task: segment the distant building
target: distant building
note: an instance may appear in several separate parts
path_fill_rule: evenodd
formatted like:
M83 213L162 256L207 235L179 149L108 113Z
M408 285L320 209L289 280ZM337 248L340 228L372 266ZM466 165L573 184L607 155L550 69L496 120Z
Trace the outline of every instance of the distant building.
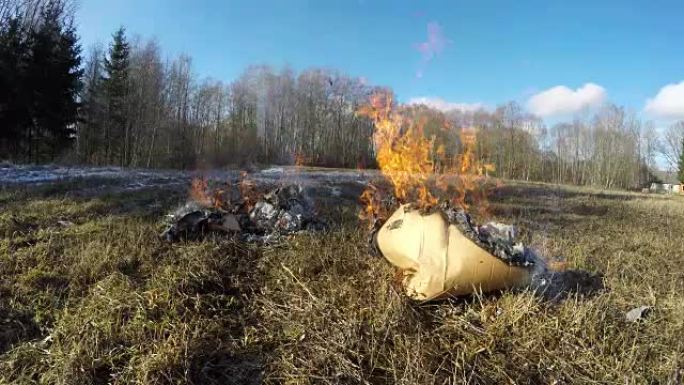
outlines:
M682 183L678 179L676 173L672 172L661 171L657 171L653 173L655 177L651 183L649 189L652 192L659 193L682 194L684 190Z

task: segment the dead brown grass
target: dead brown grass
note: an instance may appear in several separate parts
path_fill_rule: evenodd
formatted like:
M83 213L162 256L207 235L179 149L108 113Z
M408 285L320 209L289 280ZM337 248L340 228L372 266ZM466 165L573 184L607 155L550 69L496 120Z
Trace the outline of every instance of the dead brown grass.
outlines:
M262 248L224 239L170 245L158 239L160 216L183 198L182 193L155 190L75 199L70 192L80 185L74 184L38 189L7 188L0 193L0 378L0 384L169 384L318 383L441 384L548 383L674 384L684 373L684 199L543 185L508 184L493 196L493 217L520 225L525 239L547 256L564 255L570 266L603 273L607 290L594 298L572 298L557 304L547 303L527 292L509 292L423 305L410 303L393 285L394 271L385 261L368 253L364 231L359 230L353 207L331 208L331 222L339 224L325 235L299 235L278 247ZM654 305L654 311L641 323L627 323L624 312L639 305ZM75 226L62 227L57 220L70 220Z

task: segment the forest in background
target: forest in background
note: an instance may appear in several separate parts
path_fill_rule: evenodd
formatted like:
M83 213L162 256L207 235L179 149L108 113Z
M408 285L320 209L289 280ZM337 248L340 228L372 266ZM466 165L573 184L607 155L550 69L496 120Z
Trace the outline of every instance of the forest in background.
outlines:
M0 158L31 163L66 161L82 164L158 168L183 168L237 166L253 164L293 164L334 167L375 167L372 121L356 113L374 92L391 92L390 88L371 85L363 78L353 77L330 68L290 69L261 65L248 67L238 78L230 82L200 77L193 70L191 57L184 55L167 59L157 41L128 36L124 28L114 31L111 41L82 50L74 26L74 3L69 0L1 0L0 13ZM452 155L462 150L458 134L463 127L475 127L478 135L476 158L495 166L494 177L617 188L638 188L653 180L657 156L663 156L674 170L684 161L684 122L676 123L660 134L651 122L641 120L635 113L617 105L607 105L597 111L547 127L541 119L526 112L518 103L510 102L492 109L439 111L423 105L410 106L425 122L424 134Z

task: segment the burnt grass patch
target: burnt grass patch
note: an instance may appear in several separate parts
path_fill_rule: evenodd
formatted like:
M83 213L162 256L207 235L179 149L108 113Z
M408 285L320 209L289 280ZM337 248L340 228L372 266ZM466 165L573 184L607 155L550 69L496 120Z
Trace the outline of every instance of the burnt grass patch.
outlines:
M87 180L41 188L4 187L0 196L0 384L246 384L273 383L301 384L532 383L667 383L684 368L684 253L684 199L549 185L512 183L496 190L491 199L492 220L517 224L525 242L547 257L562 256L567 267L602 274L605 289L590 297L577 293L557 302L547 302L529 292L506 292L416 305L400 293L392 267L368 249L366 229L356 221L357 209L349 199L329 202L319 208L331 225L328 232L287 237L275 245L259 246L224 237L208 237L200 241L164 242L159 236L164 226L159 217L184 201L186 190L165 187L94 194ZM642 304L654 307L646 318L635 323L625 321L625 312Z

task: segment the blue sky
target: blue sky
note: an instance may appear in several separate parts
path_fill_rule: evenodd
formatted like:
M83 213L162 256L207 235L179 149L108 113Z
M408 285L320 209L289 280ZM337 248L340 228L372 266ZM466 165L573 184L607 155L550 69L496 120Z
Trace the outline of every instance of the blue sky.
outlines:
M351 75L366 77L370 83L391 86L403 102L417 97L440 98L442 103L479 103L490 107L513 99L549 117L604 101L616 102L661 122L684 117L684 82L684 23L684 1L553 1L497 1L339 0L226 1L212 0L80 0L78 27L84 46L97 42L108 42L111 34L121 24L132 34L157 38L167 55L186 53L192 57L196 74L230 81L250 64L289 65L297 69L315 66L334 67ZM647 100L653 98L658 100L644 112ZM671 85L669 93L658 95L666 85ZM539 103L528 102L537 93ZM589 83L590 87L574 92Z

